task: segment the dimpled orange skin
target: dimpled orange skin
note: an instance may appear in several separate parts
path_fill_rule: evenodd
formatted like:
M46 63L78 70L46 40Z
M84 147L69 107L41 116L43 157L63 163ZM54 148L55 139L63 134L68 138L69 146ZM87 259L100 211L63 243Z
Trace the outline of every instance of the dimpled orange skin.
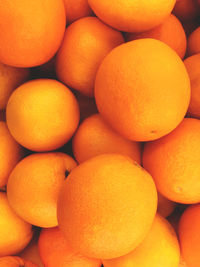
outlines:
M190 81L185 67L179 56L169 47L160 41L153 39L141 39L126 43L112 50L103 61L97 73L95 85L95 96L97 107L100 113L109 124L118 132L127 139L138 141L148 141L157 139L171 132L183 119L188 108L190 97Z
M164 217L168 217L174 210L177 204L176 203L171 201L159 193L158 194L158 208L157 210L160 215Z
M150 29L155 27L161 23L171 12L175 4L176 0L162 0L158 1L152 0L119 0L114 2L111 0L104 1L98 0L88 0L89 5L97 16L108 25L121 31L132 32L142 32Z
M200 118L200 54L195 54L197 55L194 55L185 59L184 63L188 72L190 78L191 84L191 97L190 104L188 110L188 114L192 116L193 117Z
M143 38L153 38L161 41L165 43L170 46L173 50L175 50L180 57L183 58L185 54L187 44L186 35L183 27L179 20L172 14L168 17L168 18L163 21L163 23L152 29L146 32L140 33L129 33L127 36L127 40L130 41Z
M100 267L101 265L101 260L95 259L87 258L81 255L74 251L70 248L70 244L68 244L58 227L54 227L56 228L42 229L38 243L40 255L45 266L52 267L56 267L54 266L61 267Z
M192 118L185 118L182 122L175 130L168 135L158 140L146 144L144 148L143 157L143 166L152 176L156 184L158 191L164 195L164 196L173 201L186 204L198 203L200 200L200 182L199 178L200 174L200 167L199 163L200 159L200 121Z
M56 149L67 143L77 128L79 121L79 107L76 99L70 90L65 86L56 80L44 79L39 79L37 80L29 81L16 89L11 96L7 104L6 115L8 127L11 133L18 143L27 148L34 151L48 151Z
M0 48L0 62L9 65L19 67L31 67L43 64L53 57L60 45L65 31L66 20L64 4L62 0L42 0L42 4L40 0L32 0L28 1L24 0L7 0L0 8L0 37L1 41Z
M9 131L5 122L1 121L0 122L0 171L0 187L2 187L6 185L8 180L8 178L12 170L22 157L24 153L22 147L14 140Z
M180 258L180 250L178 240L173 228L166 219L157 214L155 218L152 226L150 230L141 244L134 250L128 254L124 256L118 258L107 260L103 260L104 267L131 267L135 266L140 267L151 267L149 266L156 267L178 267Z
M183 258L185 261L188 267L199 267L200 257L199 253L200 245L200 233L199 229L200 217L200 204L195 204L197 205L192 205L184 211L184 212L179 222L179 237L182 254Z
M75 134L73 138L73 153L76 159L79 163L83 162L88 159L101 154L110 153L117 153L125 155L130 157L138 163L141 164L141 143L137 142L130 141L124 138L114 131L103 119L100 114L96 114L89 117L82 122Z
M182 21L190 21L196 19L199 15L200 10L198 5L197 0L179 0L181 1L176 1L175 8L174 6L173 13Z
M74 250L88 257L104 259L116 257L126 254L132 250L142 241L149 230L153 221L157 207L157 194L155 186L151 177L144 169L131 159L122 155L116 154L104 154L92 158L81 164L70 173L61 190L58 200L58 218L59 226L67 241Z
M188 56L189 56L200 53L200 27L199 27L193 31L188 38L188 45L187 52Z
M30 74L30 73L29 69L17 68L5 65L1 63L0 64L0 89L1 87L0 94L0 109L5 109L9 98L13 90L23 83L27 80Z
M27 157L17 164L10 176L7 187L8 201L15 212L26 221L34 225L41 227L53 227L58 225L56 213L57 207L56 207L58 195L59 192L65 179L66 171L68 173L76 166L76 162L69 156L63 153L56 152L54 153L49 153L33 154Z
M105 56L114 48L124 42L124 39L121 33L113 29L106 25L97 18L95 17L87 17L79 20L75 22L67 28L61 48L59 50L56 60L56 72L58 79L72 88L77 90L83 94L89 96L93 96L94 85L96 73L100 64Z
M32 229L32 225L24 221L19 217L14 212L9 205L6 194L5 192L0 192L0 211L1 209L0 218L0 237L1 235L0 244L0 257L16 254L22 250L27 246L31 239L33 234Z
M64 0L64 2L67 18L67 24L70 24L75 21L83 17L91 16L93 13L89 5L87 0Z
M29 261L27 261L19 257L15 256L6 256L8 257L4 257L0 258L0 266L3 267L38 267L38 266Z

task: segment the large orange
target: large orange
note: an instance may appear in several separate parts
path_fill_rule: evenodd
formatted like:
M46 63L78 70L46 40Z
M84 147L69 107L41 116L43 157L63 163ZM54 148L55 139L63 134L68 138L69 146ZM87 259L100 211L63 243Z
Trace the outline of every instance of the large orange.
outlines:
M187 204L200 202L200 161L200 121L196 119L187 118L173 131L170 134L155 141L147 143L144 148L143 157L143 166L152 176L156 184L158 190L166 197L173 201Z
M67 18L67 24L70 24L75 21L83 17L86 17L92 15L92 11L91 8L90 8L87 0L64 0L64 2Z
M16 88L28 79L30 73L29 69L19 68L8 66L0 63L0 89L1 87L0 94L0 109L5 109L9 98L13 90Z
M58 266L59 267L100 267L101 265L101 260L88 258L81 255L77 253L71 249L70 244L68 244L58 227L54 227L56 228L42 229L42 230L40 235L38 244L41 257L42 260L45 266L52 267Z
M0 192L0 238L0 257L5 256L11 255L15 254L19 252L27 246L31 239L33 234L32 229L32 225L24 221L19 217L16 214L11 208L9 205L6 194L5 192Z
M138 141L147 141L156 139L169 133L181 122L188 108L190 97L190 81L185 67L179 56L169 47L160 41L153 39L139 39L119 46L110 52L103 61L97 73L95 85L95 97L98 109L100 113L111 126L122 135L128 139Z
M106 23L111 26L117 29L122 31L133 32L142 32L150 29L160 24L171 12L175 4L176 0L161 0L157 1L153 0L120 0L116 1L110 0L105 1L99 0L88 0L89 4L97 16Z
M44 79L39 79L37 80L29 81L16 89L11 96L7 104L6 115L8 127L11 133L18 143L31 150L38 151L47 151L56 149L67 143L75 131L79 121L79 107L76 99L70 90L65 86L56 80Z
M200 260L200 256L199 252L200 248L200 231L199 227L200 221L200 204L195 204L197 205L192 205L184 211L184 212L179 222L179 236L182 254L183 257L188 267L199 267Z
M73 138L73 152L76 160L80 163L88 159L101 154L110 153L117 153L129 156L140 164L141 162L141 143L128 140L124 138L117 133L111 128L107 124L99 114L95 114L85 119L79 127Z
M191 83L191 97L190 104L188 109L188 113L192 116L198 118L200 118L200 54L197 54L187 58L184 62L185 65L189 75Z
M71 170L76 166L76 162L69 156L63 153L56 152L54 153L49 153L33 154L25 158L16 165L9 178L7 189L8 199L11 206L20 217L34 225L42 227L53 227L58 224L56 215L57 209L57 200L59 192L65 179Z
M96 73L100 64L105 56L114 48L124 42L122 34L106 25L97 18L93 17L87 17L79 20L70 25L67 29L64 38L62 45L60 49L56 58L56 72L59 80L71 87L79 91L84 94L89 96L93 96L94 84Z
M182 25L178 19L172 14L166 18L163 22L163 23L152 29L148 31L140 33L131 33L127 34L127 40L129 41L144 38L153 38L161 41L165 43L175 50L180 57L183 58L185 54L187 44L186 35Z
M155 218L152 226L150 230L141 244L134 250L128 254L124 256L117 258L103 261L104 267L179 267L180 252L178 240L174 230L167 220L157 214Z
M157 195L155 186L151 177L144 169L131 159L122 155L116 154L104 154L92 158L81 164L70 173L61 190L58 202L58 220L60 229L64 234L72 249L88 257L99 258L103 259L117 257L124 255L134 249L144 238L151 226L154 218L157 206Z
M0 258L0 266L3 267L23 267L21 266L26 267L39 267L33 263L29 261L27 261L19 257L13 256L6 256L8 257L4 257Z
M0 122L0 187L2 187L6 185L8 180L8 178L12 170L20 159L21 159L24 153L22 147L14 140L9 131L5 122L1 121Z
M62 0L21 0L6 0L0 7L0 62L17 67L30 67L43 64L51 58L55 54L59 47L62 40L65 29L66 21L64 4Z
M189 56L200 53L200 27L199 27L193 31L188 38L188 47L187 51Z

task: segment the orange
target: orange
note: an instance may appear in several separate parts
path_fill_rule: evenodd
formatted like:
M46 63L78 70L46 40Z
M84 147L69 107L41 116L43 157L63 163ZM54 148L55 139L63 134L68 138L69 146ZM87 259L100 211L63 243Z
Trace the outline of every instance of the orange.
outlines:
M129 156L140 164L141 162L141 143L128 140L124 138L110 128L99 114L95 114L85 119L79 127L73 138L73 153L77 161L80 163L88 159L101 154L110 153L117 153Z
M64 4L62 0L42 0L42 4L40 0L7 0L4 4L0 6L0 38L1 42L0 47L0 62L17 67L31 67L43 64L53 57L61 43L65 29L66 20Z
M56 60L56 72L58 79L72 88L77 90L83 94L89 96L93 96L94 83L97 70L104 57L114 48L124 42L124 39L121 33L113 29L101 22L98 18L92 17L87 17L79 20L75 22L67 28L62 45L58 53Z
M199 251L200 249L200 232L199 228L200 220L200 204L195 204L197 205L192 205L188 208L186 209L181 218L179 224L179 236L182 254L183 258L188 266L189 267L199 267L200 257Z
M0 192L0 237L1 235L0 242L0 257L11 255L15 254L21 251L23 248L27 246L30 241L32 237L32 226L28 223L24 221L14 213L14 212L9 206L7 198L6 193L2 192ZM1 263L0 266L2 266Z
M179 267L180 252L178 240L174 231L171 225L164 218L157 214L155 218L152 226L150 230L141 244L134 250L128 254L124 256L117 258L103 261L104 267L131 267L135 266L140 267L151 267L149 266L156 267Z
M156 184L158 191L166 197L173 201L188 204L200 202L200 164L199 166L200 158L200 121L196 119L187 118L172 132L168 135L155 141L147 143L144 148L143 159L143 166L152 176Z
M22 158L23 154L23 150L20 146L13 138L8 130L6 123L2 121L0 121L0 187L2 187L6 185L8 180L8 178L12 170L20 159Z
M13 90L23 83L27 80L30 74L30 73L29 69L17 68L5 65L1 63L0 64L0 88L1 86L0 95L0 109L5 109L9 98Z
M200 27L197 28L197 29L192 32L188 38L188 46L187 51L189 56L200 53Z
M130 140L141 141L147 141L156 139L169 133L182 121L188 108L190 97L190 81L185 67L179 56L169 47L160 41L153 39L139 39L122 45L111 51L103 61L97 73L95 85L95 96L97 107L100 113L111 126L123 136Z
M63 153L56 152L54 153L49 153L33 154L25 158L16 165L9 178L7 189L8 199L11 206L20 217L34 225L42 227L53 227L57 225L56 207L59 190L70 171L76 166L76 162L69 156Z
M58 227L54 227L56 228L42 229L39 239L39 251L43 262L45 266L52 267L56 267L54 266L61 267L100 267L101 265L101 261L97 259L95 259L87 258L75 252L70 248L70 244L68 244Z
M176 0L161 0L157 1L153 0L121 0L115 1L109 0L105 1L97 0L88 0L89 4L97 16L103 21L107 24L121 31L134 32L142 32L150 29L155 27L161 23L171 12L175 4Z
M130 158L119 154L104 154L92 158L81 164L70 173L61 190L58 200L58 218L59 226L67 241L74 250L88 257L104 259L118 257L128 253L141 243L151 226L154 218L157 206L157 195L155 186L151 177L145 170Z
M184 62L185 65L189 75L191 83L191 97L190 104L188 110L188 114L189 114L193 117L195 117L200 118L200 54L197 54L187 58Z
M164 217L168 217L174 210L176 206L176 203L173 202L168 199L159 193L158 194L158 213Z
M127 40L129 41L144 38L153 38L161 41L165 43L177 52L177 53L182 59L184 56L186 51L186 47L187 43L185 32L182 25L178 19L172 14L164 20L163 23L152 29L148 31L140 33L129 33L127 36Z
M196 19L199 15L200 10L198 5L197 0L181 0L176 2L173 12L181 21L190 21Z
M67 18L67 23L70 24L75 21L83 17L91 16L93 14L91 8L90 8L87 0L64 0L64 2Z
M4 257L0 258L0 266L3 267L23 267L21 266L28 267L38 267L38 266L29 261L27 261L19 257L13 256L14 257L10 256L6 256L8 257Z
M65 86L56 80L44 79L30 81L22 85L15 90L8 101L6 113L8 127L11 133L18 143L31 150L38 151L47 151L56 149L67 143L77 128L79 121L79 107L76 99L70 90Z

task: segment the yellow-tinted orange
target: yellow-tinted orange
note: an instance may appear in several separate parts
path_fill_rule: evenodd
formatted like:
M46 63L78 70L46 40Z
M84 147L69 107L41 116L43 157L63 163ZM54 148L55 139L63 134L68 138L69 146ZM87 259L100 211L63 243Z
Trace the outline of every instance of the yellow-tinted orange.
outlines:
M34 225L42 227L53 227L58 224L56 215L57 209L57 200L59 192L65 179L71 170L76 166L76 162L69 156L63 153L56 152L54 153L49 153L33 154L25 158L16 165L9 178L7 189L8 199L11 206L20 217Z
M150 230L141 244L134 250L128 254L124 256L117 258L103 261L104 267L148 267L179 267L180 254L180 250L178 240L176 235L172 227L166 219L157 214L155 218L152 226Z
M65 86L56 80L44 79L39 79L37 80L30 81L22 85L15 90L9 99L6 111L6 115L8 127L11 133L18 143L31 150L38 151L47 151L56 149L67 143L77 128L79 121L79 107L76 99L70 90Z
M139 39L119 46L110 52L103 61L97 73L95 85L95 96L97 107L100 113L111 126L122 135L128 139L138 141L147 141L156 139L169 133L182 121L188 108L190 97L190 83L187 71L181 59L172 49L162 42L154 39Z
M143 154L143 166L152 176L159 192L169 199L173 201L188 204L200 202L200 167L199 163L200 159L200 121L196 119L186 118L182 122L176 129L166 136L152 142L146 143Z
M62 45L58 53L56 60L56 72L59 80L76 90L80 91L83 95L93 96L94 84L96 73L98 69L100 64L105 56L114 48L124 42L122 34L106 25L97 18L95 17L87 17L79 20L75 22L67 28Z
M73 138L73 153L77 161L80 163L88 159L101 154L110 153L117 153L125 155L130 157L136 161L140 164L141 162L141 143L128 140L124 138L114 131L103 119L100 114L95 114L85 119L79 127Z
M144 169L131 159L122 155L116 154L104 154L92 158L82 163L70 173L61 190L58 200L58 218L59 226L67 241L74 250L88 257L105 259L109 258L118 257L128 253L136 247L144 238L151 226L154 218L157 206L157 195L155 186L151 177Z

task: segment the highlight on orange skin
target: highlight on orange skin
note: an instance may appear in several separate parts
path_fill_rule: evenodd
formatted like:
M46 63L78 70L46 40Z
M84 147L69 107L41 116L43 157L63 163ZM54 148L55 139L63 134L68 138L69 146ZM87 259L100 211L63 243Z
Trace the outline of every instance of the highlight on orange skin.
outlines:
M72 158L66 154L58 152L53 152L51 153L39 153L28 156L18 163L10 175L7 187L8 200L13 209L21 218L34 225L41 227L53 227L58 225L57 218L57 200L59 192L66 178L72 169L77 165L73 158Z
M7 0L0 8L0 23L1 27L0 36L1 41L0 50L0 62L9 65L17 67L34 67L43 64L55 55L62 41L66 24L66 18L63 0L43 0L41 5L41 0L28 0L30 1L22 0Z
M6 256L8 257L4 257L0 258L0 266L3 267L23 267L21 266L26 267L39 267L39 266L29 261L27 261L17 256Z
M32 225L24 221L19 217L16 214L11 208L8 202L6 193L4 192L0 192L0 211L1 209L0 218L0 237L1 235L0 242L0 257L12 255L14 255L18 253L24 249L27 246L31 239L33 234L32 229Z
M42 230L40 234L38 245L41 258L45 266L52 267L58 266L63 267L100 267L101 265L101 260L88 258L74 251L70 248L70 244L68 244L58 227L54 227L56 228L42 229Z
M105 24L95 17L86 17L76 21L67 28L65 34L64 39L56 57L56 72L58 79L70 87L76 90L85 95L92 97L94 94L94 87L95 77L100 64L106 55L114 48L124 42L124 38L120 32L111 28Z
M22 147L17 143L10 133L7 126L5 122L1 121L0 122L0 187L2 187L6 185L10 174L13 169L15 166L21 159L24 155L24 151Z
M170 16L164 20L161 24L154 28L148 31L140 33L128 33L126 38L129 42L130 41L143 38L153 38L161 41L165 43L170 46L173 50L175 50L182 59L185 55L187 43L186 36L184 29L180 21L172 14L170 14Z
M1 87L0 94L0 110L5 109L9 98L14 89L16 88L23 83L28 79L30 75L30 71L29 69L19 68L8 66L1 63L0 64L0 89Z
M54 150L62 146L70 140L78 125L80 116L78 103L72 92L64 85L56 80L46 79L36 79L28 82L22 85L15 90L9 99L7 106L6 113L7 123L9 130L18 143L31 150L41 152Z
M117 153L125 155L130 157L134 160L139 164L141 164L141 143L132 141L126 139L121 136L110 127L103 119L100 114L94 114L83 121L76 132L73 138L73 153L76 159L79 163L83 162L88 159L101 154L110 153Z
M187 52L188 56L190 56L200 53L200 27L199 27L193 31L188 38L188 43Z

